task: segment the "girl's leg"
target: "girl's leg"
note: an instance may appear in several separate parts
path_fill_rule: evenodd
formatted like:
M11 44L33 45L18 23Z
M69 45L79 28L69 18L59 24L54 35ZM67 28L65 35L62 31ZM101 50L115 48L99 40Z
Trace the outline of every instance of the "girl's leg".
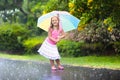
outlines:
M61 66L60 61L59 59L56 59L56 61L58 68L59 69L63 70L64 68L65 67Z
M54 65L54 60L50 60L51 68L52 70L56 70L55 63Z

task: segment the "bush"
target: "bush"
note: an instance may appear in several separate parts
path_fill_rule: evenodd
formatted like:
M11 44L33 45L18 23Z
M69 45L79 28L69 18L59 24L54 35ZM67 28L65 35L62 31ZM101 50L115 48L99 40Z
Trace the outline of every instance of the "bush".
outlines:
M120 42L113 42L113 46L115 50L115 52L120 54Z
M61 56L65 56L76 57L85 55L85 54L81 52L81 48L84 42L80 41L82 42L78 42L66 40L64 40L60 41L57 45L58 45L58 49L61 55Z
M86 48L82 50L87 51L87 53L96 53L98 56L98 54L100 55L103 54L102 55L106 54L104 55L109 54L107 55L113 54L111 55L116 54L114 55L119 54L119 49L118 45L119 46L118 42L120 41L120 30L114 27L110 27L107 25L103 23L103 21L96 22L92 21L90 23L85 25L83 30L79 31L76 31L76 30L69 33L67 39L79 42L79 41L83 40L85 43L84 48ZM85 45L87 45L88 48L87 49ZM96 48L92 48L95 47L96 44ZM101 53L99 53L100 51Z
M84 54L89 55L102 55L102 54L104 50L104 45L103 44L99 42L100 43L84 43L84 44L81 49Z
M45 36L39 37L41 36L38 36L29 38L28 39L23 41L23 44L25 48L26 53L29 54L36 53L40 46L43 42L45 38Z
M1 47L0 45L0 50L6 51L14 53L17 53L15 52L19 53L24 51L24 46L23 48L22 41L24 40L28 37L29 33L30 32L26 29L28 28L25 28L25 25L20 24L16 23L12 24L5 23L5 24L0 25L0 36L1 40L0 38L0 43Z

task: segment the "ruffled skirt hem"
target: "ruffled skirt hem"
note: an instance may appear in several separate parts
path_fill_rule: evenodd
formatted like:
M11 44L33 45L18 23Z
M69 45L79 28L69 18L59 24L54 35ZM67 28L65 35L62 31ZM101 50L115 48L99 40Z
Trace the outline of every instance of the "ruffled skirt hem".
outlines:
M39 54L49 59L53 60L60 59L60 57L57 46L49 43L46 39L38 50Z

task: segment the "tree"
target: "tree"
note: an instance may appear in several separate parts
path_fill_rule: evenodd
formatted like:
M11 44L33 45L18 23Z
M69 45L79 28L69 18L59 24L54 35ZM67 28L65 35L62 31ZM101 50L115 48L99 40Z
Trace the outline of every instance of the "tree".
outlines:
M80 18L81 18L81 19L83 22L83 24L87 23L94 19L97 19L98 22L99 20L103 21L108 18L111 18L111 22L115 24L114 26L112 24L111 26L115 27L120 28L118 27L120 24L119 25L120 21L120 13L119 15L120 11L120 4L119 0L77 0L73 3L75 4L74 10L74 14Z
M10 24L13 20L15 22L16 21L15 17L18 10L22 10L21 6L22 8L22 4L23 0L0 0L0 15L3 19L3 21L6 21L4 22L9 21L10 21ZM7 4L7 5L6 6L6 4Z

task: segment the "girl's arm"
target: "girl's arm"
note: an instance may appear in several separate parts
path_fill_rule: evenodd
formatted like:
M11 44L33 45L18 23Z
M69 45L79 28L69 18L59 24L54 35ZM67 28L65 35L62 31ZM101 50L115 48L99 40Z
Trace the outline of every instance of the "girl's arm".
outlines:
M61 34L59 37L61 39L65 37L65 33L62 29Z

